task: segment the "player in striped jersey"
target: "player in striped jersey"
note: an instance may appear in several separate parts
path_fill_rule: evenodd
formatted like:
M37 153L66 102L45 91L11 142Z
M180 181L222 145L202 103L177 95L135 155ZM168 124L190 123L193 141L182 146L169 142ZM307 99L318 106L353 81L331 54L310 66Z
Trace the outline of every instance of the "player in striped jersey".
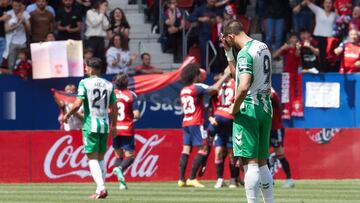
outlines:
M97 199L106 198L107 192L105 187L106 167L104 161L104 155L106 151L109 129L109 118L108 111L111 106L111 113L110 118L112 123L116 123L117 111L116 99L112 83L102 78L100 78L102 62L99 58L92 58L87 63L86 70L89 77L80 81L78 88L78 95L71 109L64 117L64 121L67 122L71 115L73 115L83 104L84 112L84 117L82 130L84 150L88 158L90 171L97 185L96 193L89 198ZM111 130L112 135L116 135L116 125Z
M179 164L180 172L180 177L178 183L179 187L189 186L198 187L204 187L196 178L196 174L200 167L207 157L208 152L207 143L207 136L203 127L204 121L204 96L208 94L212 95L216 94L222 83L229 77L230 71L228 70L214 85L210 86L200 83L200 68L198 64L189 64L181 71L181 78L186 86L181 90L180 95L181 103L184 112L184 116L182 124L184 132L183 148ZM199 147L198 152L194 159L189 179L185 183L185 173L189 156L189 155L193 147Z
M127 187L123 173L133 162L135 157L134 152L135 148L134 131L134 119L138 119L140 115L139 108L137 101L137 95L132 91L128 90L128 78L127 74L121 73L116 76L115 81L116 86L115 93L117 100L118 112L116 128L117 128L117 136L113 137L113 141L112 145L116 156L115 167L112 173L116 174L120 183L120 190L128 189Z
M244 177L246 194L248 203L257 203L259 200L259 187L261 189L265 203L274 203L273 184L273 178L267 165L267 159L269 156L269 150L270 134L272 119L272 109L270 97L271 91L271 55L267 45L259 41L253 39L247 36L241 23L236 20L229 20L223 27L223 32L221 37L229 65L235 78L236 84L235 86L236 90L234 104L230 112L234 115L233 130L233 143L234 155L242 157L242 163L244 164L245 178ZM238 53L236 61L233 55L232 48L242 49Z

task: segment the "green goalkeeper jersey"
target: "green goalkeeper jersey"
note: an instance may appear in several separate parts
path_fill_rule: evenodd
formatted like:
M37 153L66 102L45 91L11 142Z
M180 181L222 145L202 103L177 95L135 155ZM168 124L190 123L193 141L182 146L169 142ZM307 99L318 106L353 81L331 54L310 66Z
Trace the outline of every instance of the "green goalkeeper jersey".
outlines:
M93 76L88 78L81 80L79 84L77 97L83 100L84 114L84 118L82 130L97 133L109 133L109 105L116 102L116 97L114 93L114 88L112 83L102 78L95 76Z

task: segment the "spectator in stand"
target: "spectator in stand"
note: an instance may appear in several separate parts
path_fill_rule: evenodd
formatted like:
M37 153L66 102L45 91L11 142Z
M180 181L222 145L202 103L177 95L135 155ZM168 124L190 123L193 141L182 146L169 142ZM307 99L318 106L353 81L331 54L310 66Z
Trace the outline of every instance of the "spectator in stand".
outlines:
M90 48L84 48L83 53L83 57L84 57L83 61L84 65L84 73L86 76L86 65L90 59L94 57L94 51Z
M151 65L151 57L149 53L143 53L141 54L141 58L142 64L139 66L137 66L133 69L135 69L135 74L139 75L142 74L161 74L164 72L156 68Z
M30 13L38 9L38 7L37 3L33 3L31 4L26 7L26 11L29 13ZM49 11L55 18L55 11L53 7L49 5L46 5L46 10Z
M32 65L31 61L28 56L28 53L26 49L21 49L18 53L18 58L16 61L15 69L13 72L14 75L18 75L19 76L24 80L26 80L31 76L32 72Z
M332 10L332 1L330 0L324 0L323 4L323 8L321 8L316 5L309 0L304 0L301 5L307 5L310 9L315 15L316 22L315 27L313 34L318 43L318 47L320 52L319 69L320 72L324 72L328 71L326 69L328 65L326 61L326 56L327 38L332 36L332 27L335 20L336 15Z
M352 29L357 29L355 30L360 31L360 6L355 6L352 13L352 18L350 22L349 27L350 31Z
M105 38L107 34L106 32L109 26L109 21L106 15L106 13L108 9L108 2L105 0L99 0L94 4L93 9L87 11L86 18L86 23L87 29L85 33L86 39L86 46L93 49L94 51L94 56L100 58L100 59L104 59L105 43Z
M91 9L92 4L94 0L76 0L76 5L75 3L76 7L80 10L81 14L81 16L86 16L87 11Z
M317 48L317 44L316 40L312 39L311 34L307 29L304 29L300 31L300 42L296 44L296 47L300 56L301 64L302 68L302 72L316 73L320 73L319 72L317 68L318 66L319 48Z
M60 114L58 118L58 120L60 124L60 130L70 131L73 130L80 130L82 129L83 113L83 109L82 107L74 114L70 117L67 123L64 123L64 115L71 109L72 105L72 103L60 100L55 97L54 98L56 103L60 109ZM76 86L73 84L69 84L65 86L65 93L71 95L76 96Z
M349 73L360 72L360 51L359 34L357 30L353 29L349 31L349 41L340 44L340 46L334 50L335 54L339 55L343 55L341 57L341 64L340 73Z
M2 57L6 47L5 32L5 21L9 19L11 17L5 13L10 10L11 10L11 6L9 5L4 1L0 1L0 67L3 61L3 57Z
M284 67L283 72L292 73L297 73L299 65L300 65L300 58L299 53L296 47L296 45L298 42L299 41L298 36L296 33L291 33L289 36L287 43L286 43L272 55L275 58L282 56L284 57Z
M47 0L37 0L36 2L37 6L36 10L30 13L31 32L31 40L33 43L36 42L40 42L45 41L46 37L46 36L49 32L53 32L55 27L55 17L47 10L46 9L47 4Z
M27 38L27 33L30 29L30 20L29 22L30 17L29 13L24 10L25 7L24 0L12 0L12 9L6 13L10 16L10 19L6 21L5 25L6 37L6 48L4 52L3 57L8 59L8 67L13 71L14 67L18 53L21 49L26 48Z
M126 39L129 39L129 36L130 26L124 13L122 9L120 8L115 8L110 14L110 27L107 31L108 38L111 39L116 34L123 34Z
M174 63L178 63L182 61L182 30L184 27L185 23L183 19L182 13L178 7L177 9L177 4L176 0L167 0L167 8L165 12L165 35L167 36L169 43L169 47L172 51L174 56Z
M198 41L200 48L201 62L201 66L202 68L206 68L206 47L209 40L211 40L212 26L217 23L216 22L216 17L222 15L222 10L215 7L216 1L217 0L207 0L207 4L205 4L201 6L196 8L189 18L190 23L191 22L198 22Z
M54 41L56 41L56 37L54 33L51 32L47 34L45 40L45 42Z
M130 65L131 65L134 60L136 60L136 54L131 54L128 48L128 41L126 41L124 36L121 34L115 34L113 38L110 41L109 48L106 53L106 61L108 65L107 64L106 74L110 74L127 73Z
M283 39L285 27L285 20L289 6L289 0L269 0L265 1L265 33L266 43L271 50L278 50L283 42ZM273 42L274 37L275 38L275 42L273 44Z
M335 11L336 14L340 16L346 15L347 16L351 16L352 12L352 0L334 0L334 4L333 4Z
M80 11L74 7L74 0L62 0L63 4L63 8L58 9L57 12L56 18L58 34L58 39L61 40L66 40L70 39L77 40L81 40L82 18Z
M312 26L313 22L313 14L310 9L302 4L300 3L304 0L292 0L291 3L293 14L293 31L298 33L302 29L306 28L308 29Z

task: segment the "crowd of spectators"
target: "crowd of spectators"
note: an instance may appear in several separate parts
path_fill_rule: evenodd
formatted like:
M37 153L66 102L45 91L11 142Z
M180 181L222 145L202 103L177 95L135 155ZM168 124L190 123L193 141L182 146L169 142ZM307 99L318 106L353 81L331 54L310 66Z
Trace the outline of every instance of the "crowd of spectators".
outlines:
M350 72L343 68L344 61L351 60L356 62L360 60L359 42L348 36L349 32L359 37L360 17L360 2L356 0L260 0L253 1L247 0L177 0L167 0L164 4L164 32L167 39L171 39L172 33L180 29L184 20L183 10L187 10L190 14L184 23L195 26L190 34L187 42L189 47L197 46L199 49L201 67L206 68L206 55L212 57L211 52L206 54L207 44L210 40L218 50L216 60L210 68L211 72L221 72L226 65L220 43L218 39L222 23L230 18L239 19L246 27L249 23L253 28L245 31L262 34L262 39L268 46L274 55L274 61L283 61L283 71L298 72L299 70L310 73L329 72ZM250 19L245 9L251 3L256 3L256 16ZM177 27L169 22L169 13L176 17ZM351 72L360 72L360 66L355 62ZM180 47L182 42L172 41L172 46ZM335 48L339 46L344 50L335 53ZM345 53L351 43L351 54ZM166 43L168 47L175 55L175 51L171 49L171 43ZM190 7L188 2L193 3ZM174 6L177 2L178 6Z
M210 68L211 72L221 72L227 65L219 38L221 32L222 24L229 19L237 19L243 22L245 31L251 33L262 33L262 37L272 51L275 61L283 61L283 72L296 72L300 70L312 73L338 71L343 73L350 72L360 72L359 62L360 58L359 40L360 16L360 2L355 0L211 0L146 0L147 12L153 26L151 31L162 33L160 40L164 52L173 53L175 62L180 63L183 58L183 29L187 31L192 27L186 42L188 49L199 48L199 62L202 67L206 68L207 47L210 40L217 49L216 59ZM104 73L112 74L124 72L128 72L130 66L139 56L129 50L130 33L131 27L122 8L109 9L107 0L0 0L0 55L1 73L31 74L31 60L29 48L30 43L72 39L77 40L83 40L84 48L84 55L101 58L104 62ZM157 69L149 68L150 54L146 53L141 55L142 65L135 70L136 74L147 73L147 69L160 73ZM251 20L248 15L247 8L251 3L256 3L256 15ZM163 10L159 13L159 3L163 6ZM159 26L158 22L163 22L163 26ZM185 14L185 9L189 14Z

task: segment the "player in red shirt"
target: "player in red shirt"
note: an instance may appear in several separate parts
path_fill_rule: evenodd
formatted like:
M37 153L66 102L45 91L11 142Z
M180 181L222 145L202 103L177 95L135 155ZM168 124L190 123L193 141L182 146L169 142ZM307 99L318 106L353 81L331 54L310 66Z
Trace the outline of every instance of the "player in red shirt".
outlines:
M137 95L131 91L127 89L128 83L128 78L127 74L121 73L116 76L115 80L115 84L118 88L114 90L117 100L118 113L116 126L117 130L117 136L113 137L113 141L112 146L113 146L116 158L115 167L112 173L116 174L120 183L120 190L127 189L127 187L123 173L133 162L135 156L134 151L135 147L134 132L134 119L138 119L140 115L139 108L137 101Z
M226 69L225 73L215 84L210 87L200 82L200 65L192 63L186 66L181 73L181 80L185 83L185 87L181 90L180 95L181 103L184 112L184 116L182 124L184 132L183 143L183 148L179 164L180 172L180 177L178 183L179 187L189 186L198 187L205 187L197 181L196 174L201 165L207 157L208 149L206 141L207 137L206 133L203 127L204 121L204 96L208 94L212 95L216 94L222 83L229 77L230 73L229 69ZM193 147L199 147L198 152L194 159L189 179L185 183L185 173L189 156L189 155Z
M209 137L214 137L215 153L215 164L217 176L217 182L213 188L220 188L224 186L223 174L224 172L224 162L227 155L229 156L230 160L230 172L231 178L229 188L237 188L237 180L239 177L239 170L240 164L236 164L238 160L233 157L232 148L233 148L232 139L232 130L233 116L229 113L230 107L234 102L235 90L235 83L234 79L229 79L224 82L221 87L217 95L216 101L213 107L213 114L209 118L210 123L208 127L208 131Z
M352 29L349 33L349 41L347 42L341 43L339 47L334 50L335 54L340 55L342 54L341 67L340 72L343 73L349 73L360 72L360 50L359 35L357 31L358 30Z
M276 155L276 157L280 162L285 173L287 178L284 187L288 188L296 186L295 185L291 177L291 175L289 163L285 156L284 151L284 129L282 123L281 114L282 110L281 107L281 103L279 97L273 88L271 90L271 101L273 110L273 114L272 127L270 137L270 144L273 148Z
M283 72L293 73L297 73L298 68L300 64L300 56L299 52L296 47L296 45L299 41L298 35L296 33L292 33L289 37L287 43L286 43L272 55L275 58L282 56L284 56L284 68Z

